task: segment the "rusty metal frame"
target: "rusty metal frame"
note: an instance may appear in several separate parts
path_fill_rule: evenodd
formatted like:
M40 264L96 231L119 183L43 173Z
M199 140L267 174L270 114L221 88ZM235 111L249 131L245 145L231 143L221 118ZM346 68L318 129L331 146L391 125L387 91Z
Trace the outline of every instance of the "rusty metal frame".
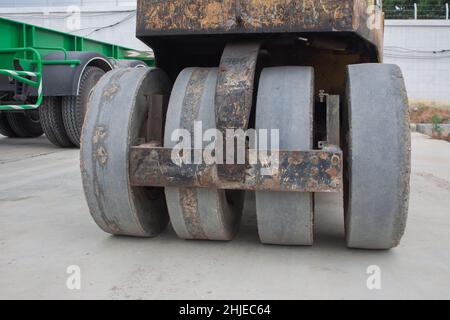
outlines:
M319 1L293 0L282 1L278 0L247 1L239 0L138 0L137 7L137 37L144 40L148 38L187 36L193 35L258 34L337 32L347 32L355 33L378 48L379 57L382 56L383 29L379 27L369 27L373 19L383 18L381 7L377 6L375 0L323 0Z
M327 113L327 140L328 144L333 145L340 146L341 139L340 136L340 97L337 95L329 95L326 97Z
M192 164L178 163L171 158L174 150L178 155L181 150L159 147L152 144L144 144L130 148L130 178L133 186L158 187L186 187L240 190L274 191L293 192L342 192L342 153L339 148L331 145L329 149L308 151L277 151L271 153L273 159L277 159L278 168L269 175L263 169L268 167L259 158L255 165L250 163L248 154L245 166L245 175L239 180L229 181L218 178L218 165L212 164ZM187 152L203 152L203 150L183 150ZM270 154L260 150L261 154Z
M228 43L221 58L216 88L215 99L216 126L225 138L227 129L235 130L240 129L246 130L248 126L252 107L255 73L261 43L248 41L244 42L237 41ZM245 174L245 167L242 165L237 165L224 164L217 167L219 177L226 180L235 181L241 180Z

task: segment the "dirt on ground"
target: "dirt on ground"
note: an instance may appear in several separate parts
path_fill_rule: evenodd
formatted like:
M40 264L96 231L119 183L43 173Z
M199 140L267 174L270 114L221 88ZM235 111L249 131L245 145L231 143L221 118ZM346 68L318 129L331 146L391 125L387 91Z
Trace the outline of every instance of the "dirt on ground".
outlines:
M441 140L445 141L450 142L450 135L446 136L438 135L439 134L434 134L430 137L433 139L437 140Z
M450 123L450 105L443 104L435 102L429 101L411 101L410 105L411 123L433 123L433 117L437 116L441 119L441 123Z

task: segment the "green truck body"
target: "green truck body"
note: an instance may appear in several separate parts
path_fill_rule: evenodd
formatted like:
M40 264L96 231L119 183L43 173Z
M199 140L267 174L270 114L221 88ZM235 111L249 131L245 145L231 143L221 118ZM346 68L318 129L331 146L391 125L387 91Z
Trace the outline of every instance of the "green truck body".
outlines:
M139 60L152 67L154 60L152 53L139 51L124 47L90 39L21 22L0 18L0 80L12 87L11 83L15 84L20 83L33 88L37 93L31 102L18 99L11 100L11 96L7 94L0 81L0 111L24 109L36 109L41 105L44 93L43 86L43 70L47 66L69 66L76 69L83 61L71 58L72 53L83 52L89 52L96 53L107 58L113 66L115 60ZM46 56L57 52L61 53L60 58L54 59L46 59Z

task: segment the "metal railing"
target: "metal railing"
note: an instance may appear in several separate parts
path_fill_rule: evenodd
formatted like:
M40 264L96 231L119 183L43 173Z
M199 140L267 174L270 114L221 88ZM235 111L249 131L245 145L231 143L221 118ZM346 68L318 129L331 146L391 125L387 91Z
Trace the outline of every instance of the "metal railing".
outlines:
M385 6L384 9L386 19L412 19L416 20L421 19L442 19L449 20L449 13L450 11L448 3L441 5L426 5L414 3L410 5L403 5Z
M23 53L25 58L21 61L31 70L20 70L0 69L0 75L6 76L19 82L29 85L37 90L37 101L32 104L0 104L0 111L11 110L20 110L37 109L42 104L43 98L43 84L42 77L43 65L75 65L80 64L80 60L72 60L68 59L67 51L63 48L35 47L26 47L22 48L18 48L0 49L0 54L12 54L14 60L17 53ZM43 60L40 50L48 51L46 50L62 51L64 55L64 59L60 60ZM27 54L31 54L32 58L27 60Z

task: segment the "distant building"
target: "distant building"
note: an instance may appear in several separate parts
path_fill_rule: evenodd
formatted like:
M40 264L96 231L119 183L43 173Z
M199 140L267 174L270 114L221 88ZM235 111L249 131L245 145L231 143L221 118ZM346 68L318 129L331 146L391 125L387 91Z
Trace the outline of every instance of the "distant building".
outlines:
M148 47L135 38L136 10L136 1L117 0L28 0L19 2L11 0L2 0L0 4L0 16L7 18L75 34L82 36L87 36L94 39L118 44L136 49L148 50Z

